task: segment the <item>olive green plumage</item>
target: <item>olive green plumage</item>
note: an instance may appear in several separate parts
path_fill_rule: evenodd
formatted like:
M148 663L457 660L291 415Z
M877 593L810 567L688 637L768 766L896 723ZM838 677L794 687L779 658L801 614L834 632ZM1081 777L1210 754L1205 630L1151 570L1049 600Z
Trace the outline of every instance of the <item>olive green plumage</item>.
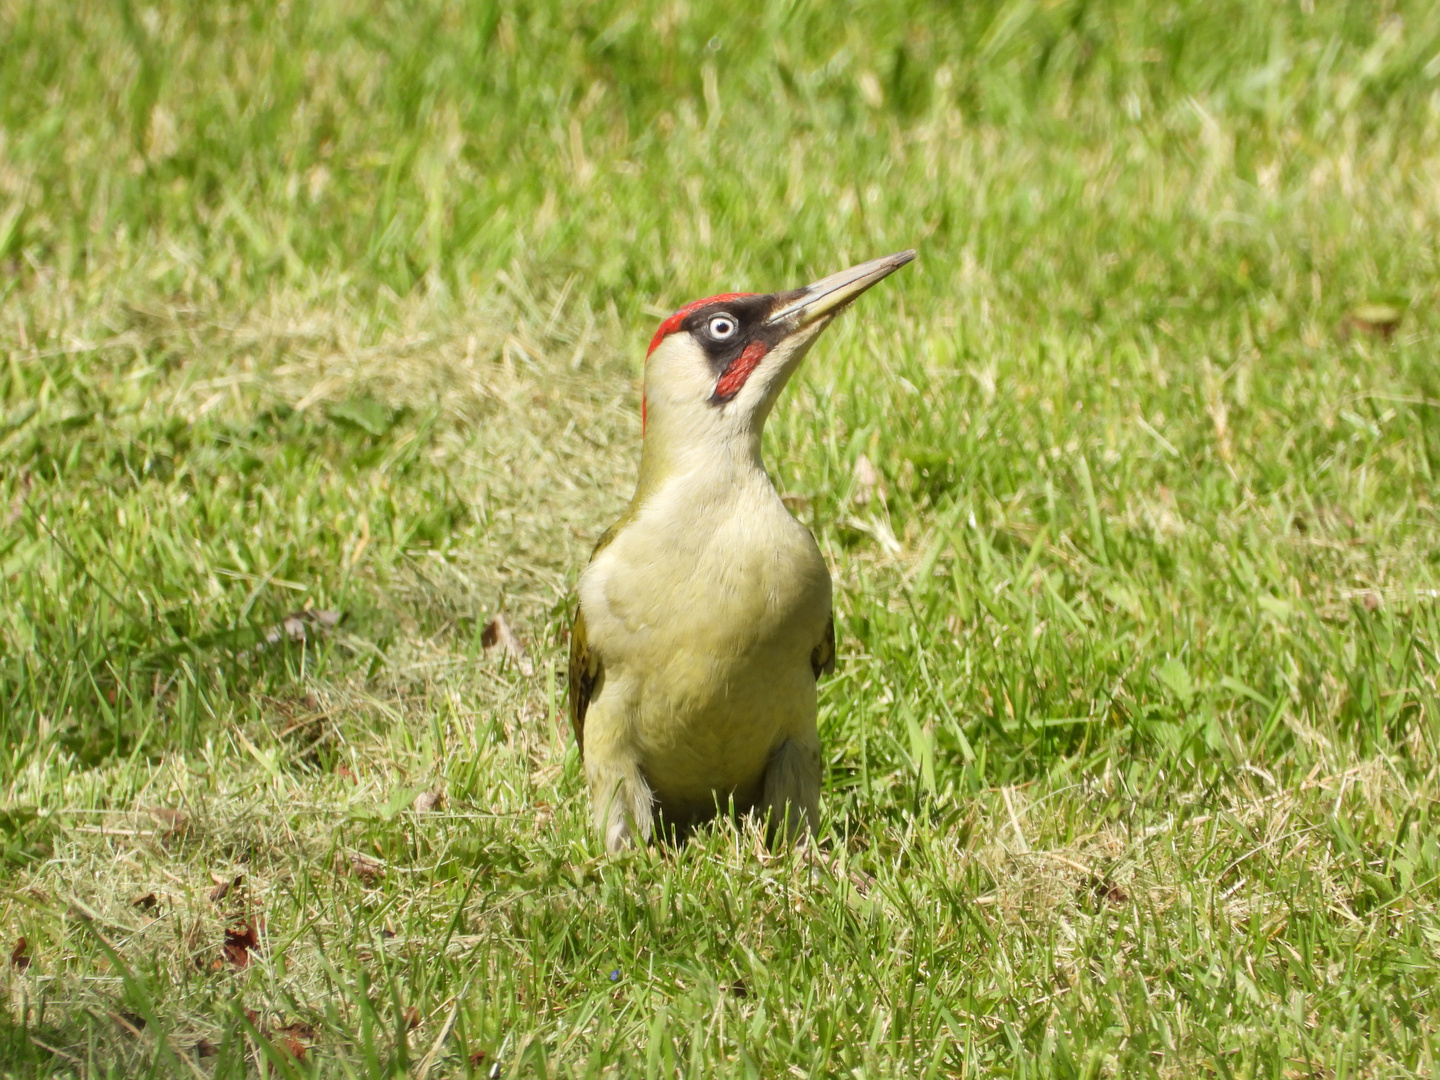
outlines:
M812 535L785 508L760 458L763 425L781 390L825 325L856 295L913 257L903 253L853 268L802 289L768 295L726 294L688 305L662 324L646 363L647 420L636 491L625 513L598 541L580 577L569 664L569 713L589 784L596 825L609 852L650 840L657 830L682 832L726 807L767 820L771 836L801 838L818 830L823 761L818 733L817 679L835 668L835 638L829 570Z
M583 607L577 605L571 627L568 673L568 709L571 726L583 761L584 754L584 729L585 717L592 691L603 673L601 658L589 648ZM812 650L810 664L816 680L834 673L836 663L836 638L833 617L826 622L824 636ZM608 543L623 520L603 533L592 552L592 558Z

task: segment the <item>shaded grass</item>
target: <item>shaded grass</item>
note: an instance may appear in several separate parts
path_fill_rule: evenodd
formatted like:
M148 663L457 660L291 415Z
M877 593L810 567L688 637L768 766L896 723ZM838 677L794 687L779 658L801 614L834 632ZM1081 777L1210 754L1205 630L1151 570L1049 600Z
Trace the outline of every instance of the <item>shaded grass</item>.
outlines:
M911 6L632 6L42 5L9 3L0 80L0 389L0 706L5 925L30 962L5 969L14 1075L433 1074L836 1075L1432 1075L1436 1033L1437 460L1440 396L1434 369L1440 22L1427 7L1098 4ZM816 866L761 856L753 837L721 826L679 853L600 861L589 833L557 677L575 569L627 496L639 438L635 376L654 318L694 294L780 287L913 243L922 259L829 333L773 418L766 446L776 480L820 541L836 577L842 667L822 693L828 847ZM529 643L534 675L482 645L482 626L502 609ZM274 628L298 609L343 611L340 626L296 642ZM1397 305L1399 328L1375 334L1349 316L1369 299ZM223 947L227 929L257 935L243 969Z

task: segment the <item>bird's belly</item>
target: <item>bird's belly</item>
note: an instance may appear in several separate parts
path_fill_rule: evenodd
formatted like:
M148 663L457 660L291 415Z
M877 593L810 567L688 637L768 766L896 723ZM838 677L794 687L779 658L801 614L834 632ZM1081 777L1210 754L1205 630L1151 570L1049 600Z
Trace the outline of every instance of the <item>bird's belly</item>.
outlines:
M638 762L664 814L673 821L700 818L731 797L743 808L757 799L770 755L785 739L797 735L814 739L817 696L810 655L824 635L830 615L831 585L827 567L811 535L788 514L761 473L754 481L765 489L740 505L713 501L714 484L675 483L649 499L634 520L594 559L579 583L590 643L604 659L604 685L592 703L586 738L601 741Z
M737 809L746 809L758 799L766 766L773 750L788 737L813 735L816 717L816 684L807 659L797 664L792 657L761 657L752 654L743 661L730 663L707 657L677 657L665 668L663 677L646 681L634 717L633 740L640 763L665 817L680 821L703 817L733 796Z
M830 580L818 550L806 549L756 563L704 568L664 584L617 570L604 588L605 617L592 624L592 642L602 634L608 674L625 685L621 740L629 744L667 819L694 821L732 797L740 809L756 800L770 755L787 737L815 735L816 684L809 657L823 636L830 613Z

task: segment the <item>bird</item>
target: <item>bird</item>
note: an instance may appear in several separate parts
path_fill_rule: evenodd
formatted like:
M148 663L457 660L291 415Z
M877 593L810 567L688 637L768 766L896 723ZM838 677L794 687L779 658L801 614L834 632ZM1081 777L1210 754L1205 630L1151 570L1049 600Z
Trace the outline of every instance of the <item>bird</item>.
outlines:
M636 489L622 517L601 535L578 579L568 673L569 714L591 798L595 826L609 854L664 838L680 838L719 813L747 814L762 821L769 843L805 842L818 831L823 757L817 729L817 680L834 670L836 652L830 571L811 532L793 517L774 487L761 456L762 429L778 397L819 335L860 294L916 257L908 250L856 265L801 288L767 294L725 293L690 302L661 322L646 355L642 401L642 445Z

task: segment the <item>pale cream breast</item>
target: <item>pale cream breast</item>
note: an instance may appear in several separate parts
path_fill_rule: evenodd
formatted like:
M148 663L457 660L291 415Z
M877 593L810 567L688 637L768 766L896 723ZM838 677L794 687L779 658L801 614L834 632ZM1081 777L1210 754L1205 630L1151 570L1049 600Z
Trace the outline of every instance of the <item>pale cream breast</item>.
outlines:
M831 584L827 568L811 535L785 509L762 470L724 477L674 477L649 496L626 527L586 570L579 585L591 643L601 654L612 689L626 688L623 712L604 721L625 728L608 734L630 743L655 786L660 802L710 802L712 790L743 790L758 782L772 748L787 736L813 730L816 707L810 652L822 637L830 614Z

